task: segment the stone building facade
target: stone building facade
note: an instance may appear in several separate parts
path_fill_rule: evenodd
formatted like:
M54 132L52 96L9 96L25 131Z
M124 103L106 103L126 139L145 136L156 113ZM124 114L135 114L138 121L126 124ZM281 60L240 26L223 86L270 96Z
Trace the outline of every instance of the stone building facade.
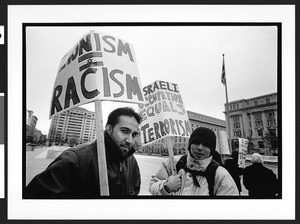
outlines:
M37 117L33 115L33 111L31 110L26 110L26 142L33 142L34 138L34 136L38 119Z
M250 139L253 144L253 150L266 155L270 155L272 154L267 146L268 144L265 137L268 135L271 136L278 137L278 122L277 99L277 92L248 99L244 99L228 102L230 129L231 139L236 140L240 137ZM225 108L226 121L227 123L227 112ZM226 109L226 103L225 106Z

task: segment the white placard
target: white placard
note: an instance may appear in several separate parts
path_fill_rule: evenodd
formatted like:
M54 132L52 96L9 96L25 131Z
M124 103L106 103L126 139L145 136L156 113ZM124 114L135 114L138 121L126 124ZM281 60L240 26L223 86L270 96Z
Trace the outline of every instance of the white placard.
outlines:
M225 131L217 131L216 135L218 139L217 144L218 142L217 147L217 151L221 154L225 154L230 155L230 152L228 144L227 132Z
M139 104L139 110L142 117L141 130L142 143L145 145L169 136L189 137L191 133L191 128L186 109L185 109L178 85L174 83L158 80L143 88L143 91L146 104Z
M76 44L62 59L60 63L57 76L55 82L52 97L49 116L63 112L73 107L82 105L94 101L98 99L124 102L139 103L144 101L141 89L141 85L136 61L133 46L126 41L113 36L94 31L91 31L82 37Z
M240 168L245 168L246 157L247 153L248 145L249 140L248 139L240 138L239 139L239 149L238 164Z

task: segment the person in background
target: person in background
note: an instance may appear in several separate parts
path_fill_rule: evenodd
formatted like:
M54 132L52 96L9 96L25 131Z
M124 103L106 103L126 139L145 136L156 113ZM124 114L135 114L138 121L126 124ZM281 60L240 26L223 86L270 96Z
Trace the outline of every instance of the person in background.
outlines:
M222 161L222 156L221 155L218 151L214 151L212 157L212 159L219 163L219 165L224 166L223 162Z
M238 188L240 195L242 191L241 182L241 176L243 173L243 168L239 168L238 163L238 151L233 151L230 157L226 159L224 166L228 171L234 180Z
M201 195L214 197L215 196L224 196L228 195L235 196L239 195L237 187L234 181L226 169L221 166L215 161L212 158L216 145L216 137L214 132L208 128L200 127L193 131L190 137L188 147L188 154L185 156L175 156L174 161L176 165L177 174L172 176L172 168L170 160L164 161L159 170L151 177L149 190L152 195Z
M25 190L25 198L58 198L99 198L101 194L100 191L97 152L97 142L95 140L90 143L81 144L76 147L66 150L49 165L46 170L34 177ZM109 114L104 133L104 137L106 156L108 182L109 186L109 196L135 196L139 194L141 182L140 171L136 160L133 154L135 150L134 146L138 144L140 137L139 125L141 121L141 116L131 108L126 107L116 109Z
M253 153L255 154L252 154L252 160L251 158L252 165L249 166L245 168L243 176L243 183L245 187L248 191L251 198L274 198L279 192L279 185L278 180L276 176L273 172L273 171L267 168L263 165L264 161L261 155L257 153Z

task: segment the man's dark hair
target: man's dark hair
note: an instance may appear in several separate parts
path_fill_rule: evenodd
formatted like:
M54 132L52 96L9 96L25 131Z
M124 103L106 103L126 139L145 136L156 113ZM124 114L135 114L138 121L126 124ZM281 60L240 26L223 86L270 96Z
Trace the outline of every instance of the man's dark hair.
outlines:
M135 112L133 108L127 107L121 107L123 108L118 108L113 111L109 114L108 119L106 125L111 125L114 129L114 127L119 121L119 117L124 115L125 116L133 117L137 120L138 124L140 124L142 119L141 120L141 116L136 112Z

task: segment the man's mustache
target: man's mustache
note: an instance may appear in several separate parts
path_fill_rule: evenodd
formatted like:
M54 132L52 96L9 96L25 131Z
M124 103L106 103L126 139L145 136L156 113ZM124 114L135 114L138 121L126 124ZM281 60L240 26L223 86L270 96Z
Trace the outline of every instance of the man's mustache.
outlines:
M124 143L119 146L123 147L130 148L132 147L130 143Z

